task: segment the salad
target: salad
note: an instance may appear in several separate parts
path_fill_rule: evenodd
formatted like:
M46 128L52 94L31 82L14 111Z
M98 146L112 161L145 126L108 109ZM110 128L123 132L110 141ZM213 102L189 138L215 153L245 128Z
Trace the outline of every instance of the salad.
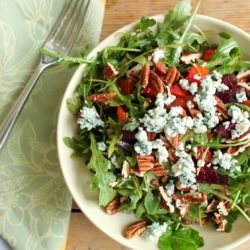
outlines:
M129 239L133 237L141 237L157 241L159 249L196 249L204 245L204 239L189 225L212 223L216 232L230 232L233 223L241 213L249 223L250 187L249 169L250 157L250 61L243 60L239 46L229 34L223 33L217 34L220 38L217 44L209 43L205 33L197 27L190 28L198 6L192 15L190 1L183 0L167 13L163 21L159 24L153 18L143 17L132 31L122 35L119 44L101 50L95 59L89 60L82 58L62 58L67 61L87 63L86 70L74 96L67 103L68 109L75 115L79 131L77 138L64 138L64 142L74 150L75 154L85 156L86 162L83 166L89 169L94 174L90 186L92 190L99 193L99 205L110 215L120 212L135 214L135 222L124 229L124 236Z

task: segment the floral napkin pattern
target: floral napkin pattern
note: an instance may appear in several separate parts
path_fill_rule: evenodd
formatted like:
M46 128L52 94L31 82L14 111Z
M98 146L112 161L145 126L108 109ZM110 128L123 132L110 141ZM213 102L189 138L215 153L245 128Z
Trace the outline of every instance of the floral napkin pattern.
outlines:
M56 129L57 117L62 96L74 69L69 70L65 66L61 65L46 70L33 90L8 139L4 146L0 151L0 235L7 240L14 249L21 250L50 250L61 249L66 239L71 207L71 197L67 189L62 176L57 158L56 141ZM0 0L0 125L31 75L39 60L39 53L38 48L41 46L66 0L14 0L10 1ZM74 50L75 54L79 53L80 49L88 44L90 49L97 44L102 25L104 6L104 1L98 0L91 0L91 5L79 36L77 44Z

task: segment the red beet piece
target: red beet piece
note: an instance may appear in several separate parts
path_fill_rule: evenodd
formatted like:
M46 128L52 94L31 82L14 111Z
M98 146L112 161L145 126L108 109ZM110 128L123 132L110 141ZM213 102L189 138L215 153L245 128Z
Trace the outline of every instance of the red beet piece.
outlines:
M199 174L196 178L198 183L218 184L221 184L228 185L228 176L223 176L215 172L212 168L206 166L201 168Z

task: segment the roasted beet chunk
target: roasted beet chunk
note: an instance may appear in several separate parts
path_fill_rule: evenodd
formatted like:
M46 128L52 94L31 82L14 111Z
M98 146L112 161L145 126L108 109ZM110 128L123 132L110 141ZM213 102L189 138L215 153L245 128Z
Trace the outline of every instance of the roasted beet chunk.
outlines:
M136 142L135 133L133 132L124 130L122 133L122 136L121 141L128 143L134 144Z
M222 83L223 83L230 88L229 89L225 91L219 92L216 93L216 97L217 96L225 103L233 102L237 102L236 95L234 94L239 93L242 91L242 88L238 86L237 85L237 80L235 74L227 74L229 75L224 75L222 78Z
M233 89L235 88L237 84L237 80L235 74L226 74L228 75L224 75L222 78L222 83L223 83L229 87L229 89Z
M228 178L227 176L223 176L215 172L212 168L208 167L203 167L202 169L201 167L199 174L196 178L199 183L217 184L221 184L228 185Z
M230 123L228 124L230 125L226 126L222 124L217 125L217 126L214 130L214 131L217 135L221 137L226 138L226 139L231 137L231 131L235 128L235 124L234 123Z

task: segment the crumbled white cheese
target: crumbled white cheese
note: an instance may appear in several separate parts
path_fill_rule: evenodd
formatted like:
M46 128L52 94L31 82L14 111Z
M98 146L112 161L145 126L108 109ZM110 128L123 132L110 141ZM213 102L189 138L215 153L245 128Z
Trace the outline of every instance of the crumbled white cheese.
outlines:
M218 203L220 204L217 205L217 207L219 214L224 215L222 216L227 216L228 215L228 211L226 207L225 208L225 203L222 201Z
M201 159L199 161L198 159L197 166L200 168L205 166L205 161Z
M137 141L134 146L135 151L140 155L148 155L152 154L152 142L150 141L148 141L147 132L141 128L140 127L138 133L135 134L135 139L136 137Z
M230 124L230 122L228 121L224 122L223 123L223 127L224 125L225 129L229 129L228 128Z
M212 163L218 166L222 168L231 172L231 173L236 172L242 171L241 170L240 166L237 165L238 161L235 159L233 159L232 155L228 153L224 153L224 154L219 150L215 151L214 150L213 157Z
M201 80L201 76L199 74L195 74L193 78L196 80Z
M167 90L167 94L163 94L161 93L157 94L156 100L155 101L155 105L158 107L164 108L165 105L168 105L172 103L176 98L175 96L171 94L169 87L167 85L166 90Z
M104 152L105 151L107 150L107 144L106 146L105 142L97 142L97 146L99 150Z
M148 110L147 114L141 119L140 118L140 122L148 129L146 130L150 132L154 132L158 133L162 132L166 124L167 120L167 112L165 108L164 107L165 103L164 101L164 97L162 94L158 94L155 103L156 107L152 109Z
M193 120L193 128L195 133L203 133L207 132L207 128L205 124L205 118L201 115L203 114L198 114L197 117L196 116Z
M223 75L219 72L215 70L214 70L211 75L217 80L221 79Z
M86 129L89 131L99 126L104 126L104 122L101 119L95 108L96 107L87 108L89 107L84 106L80 111L80 115L77 121L77 122L80 126L81 129L87 128Z
M164 132L166 136L170 138L175 136L177 135L181 135L186 133L187 129L192 128L193 126L193 121L191 117L188 116L183 118L178 117L174 117L168 120L166 125L164 129Z
M147 132L141 128L139 128L139 130L135 135L135 139L136 137L137 141L134 146L135 151L140 155L151 155L153 151L153 150L157 150L156 155L157 158L160 163L169 161L168 160L168 152L165 146L164 147L164 143L161 139L157 139L154 141L149 141L147 136Z
M198 90L198 86L196 82L188 83L190 82L186 79L181 79L179 82L179 83L184 90L190 91L193 96Z
M160 139L158 139L152 142L152 148L157 150L156 155L158 159L158 160L160 163L165 162L169 161L168 160L168 152L165 146L164 147L164 142Z
M166 223L161 224L157 222L153 222L151 225L147 226L147 228L143 233L142 235L145 239L146 238L150 240L157 240L165 231L166 233L166 230L168 226Z
M249 114L247 111L243 111L238 107L234 105L233 105L229 107L228 112L228 114L231 118L232 116L232 122L235 123L235 129L231 131L231 135L232 139L240 137L243 134L249 130L250 126Z
M172 179L170 180L169 181L166 185L165 187L167 195L170 196L175 192L175 185L173 180Z
M243 90L242 90L238 93L235 94L237 101L241 103L247 100L246 92L244 88Z
M178 155L179 156L180 156L179 160L172 166L172 170L174 174L174 176L178 176L182 187L186 187L190 186L196 182L196 171L194 163L190 154L189 154L184 151L180 152L179 150Z
M152 54L152 58L153 62L157 62L161 59L165 57L165 53L164 50L157 48L156 48Z

